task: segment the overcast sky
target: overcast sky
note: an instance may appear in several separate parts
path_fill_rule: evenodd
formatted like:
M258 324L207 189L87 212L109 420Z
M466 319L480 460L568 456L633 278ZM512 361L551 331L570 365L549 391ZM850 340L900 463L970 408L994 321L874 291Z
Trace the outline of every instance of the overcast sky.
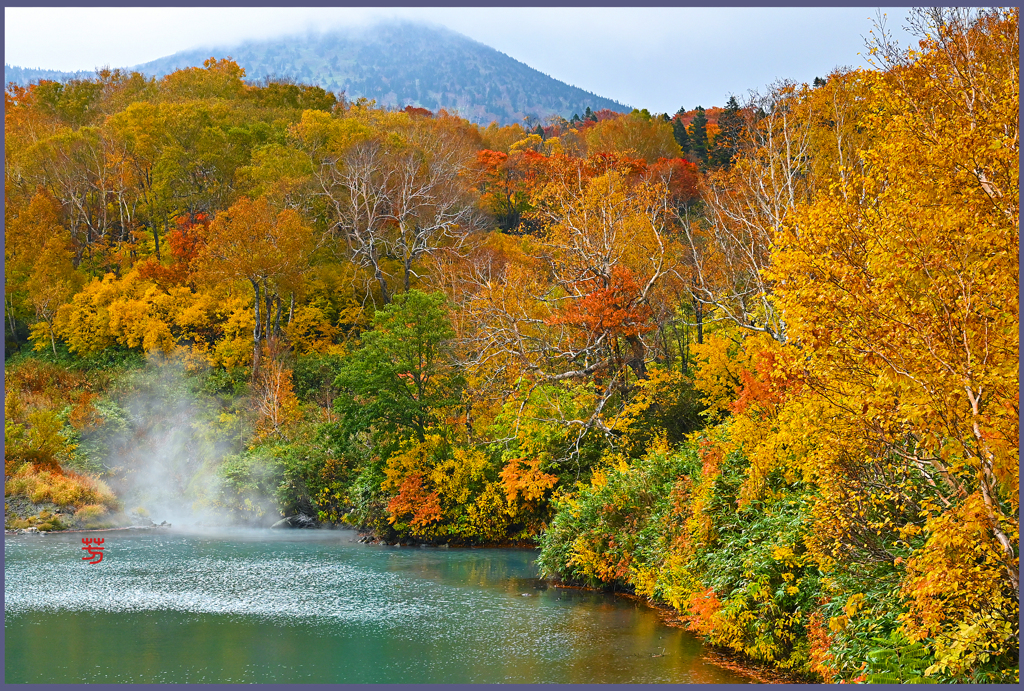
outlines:
M680 107L723 105L730 93L741 97L780 78L806 83L838 66L865 66L865 39L873 29L877 8L411 8L393 9L323 8L5 8L5 64L61 70L90 70L100 66L129 67L195 47L229 46L245 40L324 30L392 17L428 20L469 36L555 78L634 107L673 113ZM902 30L907 12L902 8L882 8L888 19L887 26L905 46L912 41Z

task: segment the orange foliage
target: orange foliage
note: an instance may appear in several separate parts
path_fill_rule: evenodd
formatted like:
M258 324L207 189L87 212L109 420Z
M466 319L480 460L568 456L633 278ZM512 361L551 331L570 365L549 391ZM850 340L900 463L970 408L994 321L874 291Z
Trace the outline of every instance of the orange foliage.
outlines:
M209 216L199 212L194 218L188 216L178 219L176 227L168 233L165 239L173 262L171 266L161 264L151 257L138 265L140 277L146 280L150 280L160 285L179 285L185 283L192 273L194 260L201 254L206 244L210 222Z
M752 405L756 405L762 410L773 412L784 400L787 393L796 385L798 377L792 370L791 364L792 357L786 357L778 351L764 349L754 353L753 358L755 373L745 368L740 371L741 384L737 389L738 398L727 407L734 413L739 414L747 412Z
M664 182L669 192L670 198L675 204L689 204L699 199L699 171L695 164L683 158L660 158L655 162L650 164L648 169L653 176Z
M808 622L808 638L810 645L809 651L810 665L811 670L821 675L822 679L828 683L839 671L835 665L835 658L831 651L833 638L825 621L821 611L815 611L810 616Z
M709 587L702 591L693 593L686 602L684 619L691 629L703 635L711 636L716 628L715 621L716 615L720 612L722 605L715 593L713 588Z
M256 441L258 442L268 437L282 434L287 427L297 422L302 417L298 399L294 392L292 381L292 371L283 367L281 363L272 359L260 372L255 385L256 404L259 417L256 428Z
M523 501L535 501L543 497L545 491L554 486L558 480L557 476L540 471L541 458L534 458L529 460L518 458L512 460L502 469L500 476L509 502L513 503L521 494Z
M436 491L427 493L424 487L424 476L419 473L414 473L403 478L398 493L388 504L389 522L393 525L405 516L411 516L408 523L415 528L423 528L442 519L442 514L439 497Z
M76 429L80 431L87 431L96 428L101 424L103 419L93 404L93 401L98 398L98 395L87 391L81 391L77 397L68 419L70 424Z

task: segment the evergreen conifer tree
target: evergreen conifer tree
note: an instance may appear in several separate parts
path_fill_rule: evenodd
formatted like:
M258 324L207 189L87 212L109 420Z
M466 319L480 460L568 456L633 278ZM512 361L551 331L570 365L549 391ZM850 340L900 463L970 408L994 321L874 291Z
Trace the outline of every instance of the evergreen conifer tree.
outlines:
M703 107L697 106L695 115L691 123L689 130L689 134L691 141L691 150L700 161L706 163L708 158L707 118Z
M709 161L712 166L728 168L732 158L736 153L743 125L739 105L735 97L731 95L724 110L720 115L718 120L719 132L715 138L713 147L709 156Z
M684 155L690 151L691 143L685 124L683 122L683 118L685 114L685 108L681 107L672 119L673 132L674 138L682 150Z

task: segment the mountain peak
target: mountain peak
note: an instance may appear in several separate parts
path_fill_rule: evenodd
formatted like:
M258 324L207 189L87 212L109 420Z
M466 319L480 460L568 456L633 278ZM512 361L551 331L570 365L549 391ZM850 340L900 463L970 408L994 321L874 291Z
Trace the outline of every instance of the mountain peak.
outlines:
M629 112L629 107L554 79L501 52L443 26L407 20L384 20L368 25L261 40L251 40L229 47L191 49L132 68L146 74L161 76L185 67L200 66L207 57L231 58L245 69L247 79L254 81L285 78L343 93L350 100L365 97L387 107L402 108L409 105L435 111L445 108L479 124L521 122L528 116L541 120L557 114L567 118L589 108Z

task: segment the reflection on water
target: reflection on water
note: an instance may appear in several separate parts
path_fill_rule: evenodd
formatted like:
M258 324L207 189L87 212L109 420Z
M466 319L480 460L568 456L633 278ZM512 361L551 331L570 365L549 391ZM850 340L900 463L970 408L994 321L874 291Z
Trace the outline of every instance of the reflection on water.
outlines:
M5 540L5 681L10 682L139 682L480 683L486 682L743 683L747 678L700 661L700 644L689 633L663 625L653 611L628 601L596 593L545 587L532 563L536 553L529 550L454 550L359 545L348 531L241 531L224 533L106 533L104 562L93 566L82 562L81 535L19 536Z

